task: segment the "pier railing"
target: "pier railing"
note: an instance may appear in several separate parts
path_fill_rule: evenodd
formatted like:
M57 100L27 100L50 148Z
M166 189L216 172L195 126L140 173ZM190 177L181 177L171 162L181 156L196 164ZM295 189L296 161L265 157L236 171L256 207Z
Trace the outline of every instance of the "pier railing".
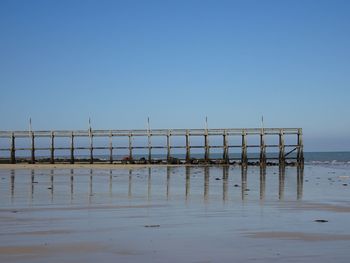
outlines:
M16 163L17 162L27 160L31 163L46 160L51 163L62 161L55 155L56 151L61 150L69 151L69 156L63 160L72 163L83 160L77 157L75 153L79 150L84 150L89 152L88 157L84 160L90 163L101 161L94 153L97 150L106 150L108 158L104 161L111 163L137 163L141 161L145 163L155 163L153 151L157 149L163 149L165 152L164 157L157 160L166 163L196 163L200 162L211 163L209 162L228 164L235 162L243 165L248 164L254 159L258 163L263 165L272 160L276 160L281 164L285 164L289 159L293 163L301 164L304 160L303 151L302 128L230 128L228 129L154 129L146 130L77 130L73 131L67 130L45 131L0 131L0 140L8 142L7 147L0 146L0 159L4 162ZM165 145L156 145L152 144L152 137L162 137L166 139ZM191 153L191 149L199 149L204 151L204 158L195 158ZM202 145L191 145L190 140L191 137L202 137L204 142ZM143 158L137 159L134 155L134 150L145 150L147 158ZM57 138L69 138L69 146L56 145ZM133 137L144 137L146 140L146 145L138 145L133 142ZM128 145L123 145L113 142L113 138L122 138L126 137L128 141ZM30 147L21 147L16 141L25 138L30 141ZM50 142L43 146L37 146L36 141L40 138L48 138ZM252 144L247 143L248 136L259 136L259 142ZM264 142L267 136L275 136L278 142L270 144ZM185 144L181 145L172 141L172 137L181 137L185 139ZM104 138L108 140L102 145L95 146L94 141L98 138ZM294 142L285 145L285 135L296 137ZM250 157L247 150L252 148L255 149L258 157ZM39 151L48 151L49 155L39 158L35 155ZM278 153L278 157L272 157L267 154L267 149L271 150ZM231 143L229 139L233 137L239 137L240 143ZM222 151L222 155L218 158L218 154L210 155L214 149ZM238 148L239 157L232 157L231 151ZM211 137L222 137L220 144L215 139L215 143L211 143ZM88 143L78 143L77 138L88 138ZM16 155L19 152L29 152L29 156L20 157ZM117 158L119 151L127 151L127 154ZM171 152L175 150L182 151L182 154L175 155Z

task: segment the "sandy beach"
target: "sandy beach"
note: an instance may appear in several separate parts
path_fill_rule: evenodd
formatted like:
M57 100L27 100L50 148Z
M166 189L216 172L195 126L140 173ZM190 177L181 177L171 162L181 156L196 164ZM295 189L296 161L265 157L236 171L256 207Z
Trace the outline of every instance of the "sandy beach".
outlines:
M88 165L84 164L66 165L0 165L0 262L93 262L98 261L109 262L299 262L347 262L349 257L348 246L350 239L350 204L348 200L350 180L349 169L329 166L306 165L304 169L271 167L262 170L258 167L243 169L239 166L222 167L218 166L153 166Z

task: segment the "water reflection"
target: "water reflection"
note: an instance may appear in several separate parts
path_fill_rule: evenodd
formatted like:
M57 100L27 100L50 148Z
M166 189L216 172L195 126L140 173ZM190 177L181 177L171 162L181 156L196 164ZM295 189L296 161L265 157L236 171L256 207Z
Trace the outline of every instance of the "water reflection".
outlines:
M143 193L145 199L150 200L155 197L164 201L164 194L160 195L164 186L166 190L166 200L176 197L178 200L179 194L179 187L184 189L184 198L186 202L191 199L200 197L206 203L211 199L221 200L225 202L241 199L258 200L263 201L267 198L276 198L276 192L278 192L278 200L284 201L287 197L294 196L294 200L300 200L303 196L303 177L304 171L303 167L292 167L288 168L288 176L286 174L286 167L282 166L278 167L278 178L276 167L272 168L260 167L260 170L246 166L238 167L222 166L224 167L212 167L208 166L200 167L169 167L153 169L152 167L137 170L137 177L133 177L134 169L123 170L109 170L105 172L89 169L86 177L82 176L82 182L76 183L74 177L83 170L77 170L71 169L68 171L70 191L70 200L72 203L79 193L88 193L88 203L108 193L110 198L123 198L123 195L118 194L121 188L127 187L127 198L132 200L134 193L138 198L142 197L142 191L133 193L133 187L143 189L136 186L148 184ZM30 170L29 195L30 202L33 202L35 190L38 192L37 195L43 196L41 192L44 188L52 203L57 197L63 198L67 192L55 190L54 185L62 182L55 180L56 173L54 169L50 170L46 173L32 169ZM24 191L18 185L24 186L23 182L18 182L26 176L16 177L17 170L11 170L9 177L9 194L11 203L14 202L16 195L21 195ZM47 181L47 187L36 187L38 176L43 177L47 176L47 180L40 180L41 183ZM296 185L290 185L291 179L286 186L286 176L289 177L296 176ZM276 190L266 193L267 177L268 179L268 187ZM240 176L240 184L234 183ZM102 183L98 184L94 187L95 180ZM126 174L128 181L122 179ZM260 176L255 176L257 171ZM284 195L287 190L289 195ZM114 172L120 175L114 176ZM81 187L85 182L85 188Z
M222 170L223 170L223 174L222 178L223 182L223 201L226 201L228 198L228 177L229 171L228 166L224 166Z
M74 171L72 168L70 171L70 198L71 202L72 202L74 198L73 199L74 193Z
M170 180L171 168L169 165L167 168L167 173L166 188L166 196L167 200L169 200L170 190Z
M128 198L131 199L132 197L132 169L129 169L129 174L128 189Z
M279 195L279 200L283 200L284 198L285 181L285 167L286 166L282 165L280 166L279 167L279 193L278 197Z
M148 200L151 200L152 184L152 180L151 169L149 166L148 171L148 179L147 183L148 181L147 185L148 183L147 192L147 196Z
M265 198L266 181L266 166L261 166L260 169L260 200L264 200Z
M33 200L34 195L34 191L35 175L35 171L33 168L31 171L31 184L30 189L31 187L30 194L30 202L34 201Z
M186 201L188 200L190 193L190 182L191 170L190 166L186 166L185 171L185 178L186 182L185 187L185 197Z
M209 167L207 166L205 167L204 168L204 201L206 202L208 201L209 189Z
M243 201L245 198L245 196L247 193L246 194L247 190L247 168L248 170L247 166L242 166L241 169L241 197Z
M303 195L303 184L304 178L303 180L304 171L304 167L302 166L298 166L297 169L297 200L301 200Z
M11 196L11 203L13 203L14 199L15 182L15 171L13 170L11 170L10 188Z

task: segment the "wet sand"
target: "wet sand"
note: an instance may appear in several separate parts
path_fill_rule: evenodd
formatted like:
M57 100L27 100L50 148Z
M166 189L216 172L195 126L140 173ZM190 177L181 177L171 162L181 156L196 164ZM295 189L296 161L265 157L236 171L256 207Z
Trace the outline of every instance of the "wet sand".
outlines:
M261 170L257 166L246 169L231 167L137 166L120 167L115 165L111 167L104 165L82 166L78 164L55 167L51 165L28 166L0 166L0 262L216 262L348 262L350 235L350 204L349 199L350 169L307 165L304 169L271 167ZM315 220L324 220L323 224Z

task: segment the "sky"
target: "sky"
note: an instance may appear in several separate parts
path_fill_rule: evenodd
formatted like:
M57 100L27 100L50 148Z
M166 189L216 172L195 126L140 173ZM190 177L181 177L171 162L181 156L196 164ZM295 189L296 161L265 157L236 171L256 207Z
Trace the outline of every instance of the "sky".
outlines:
M152 128L204 128L206 115L209 128L237 128L260 127L262 114L266 127L303 127L305 151L350 151L350 1L322 0L290 1L252 1L191 0L155 1L128 0L122 1L63 1L36 1L0 0L0 130L26 130L31 117L33 130L70 129L87 129L90 116L93 129L145 129L148 115Z

